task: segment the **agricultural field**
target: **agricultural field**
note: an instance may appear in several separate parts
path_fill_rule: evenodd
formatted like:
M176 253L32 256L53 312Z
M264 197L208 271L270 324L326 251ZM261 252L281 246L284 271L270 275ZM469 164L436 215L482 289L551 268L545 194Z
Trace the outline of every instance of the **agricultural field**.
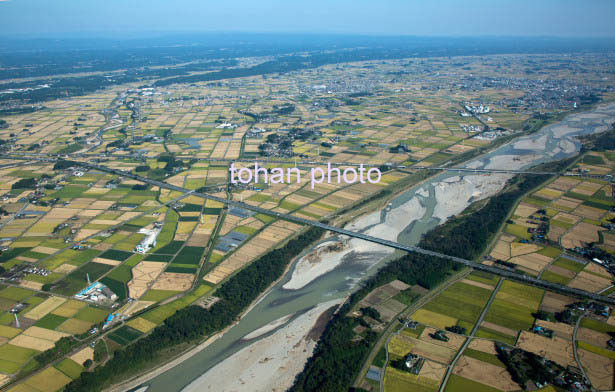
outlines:
M560 176L525 198L517 206L503 232L494 243L486 263L491 264L498 260L513 264L516 270L555 283L594 292L600 292L609 288L612 284L611 274L602 266L586 255L586 248L593 244L604 252L615 253L614 235L607 227L615 217L615 212L611 211L614 204L611 185L604 181L592 178L584 179ZM588 152L569 171L602 174L614 173L615 161L608 160L614 156L608 152Z
M508 280L503 281L486 311L480 325L476 326L477 316L484 312L485 306L498 282L498 277L482 272L473 272L454 284L412 313L410 318L420 324L412 328L405 328L392 334L388 342L389 361L385 369L384 384L385 390L438 390L449 367L451 371L443 390L450 391L476 390L481 391L516 391L521 388L513 379L495 349L500 345L514 346L544 357L563 366L584 367L593 385L600 390L612 390L615 355L608 347L609 332L615 333L615 323L612 316L606 318L590 312L582 319L575 335L575 324L557 320L554 315L567 310L576 299ZM392 362L404 358L409 354L414 354L425 360L424 365L441 366L441 371L438 377L427 379L420 376L424 373L415 374L392 367ZM448 342L434 339L435 332L452 326L467 327L465 335L447 332ZM543 336L533 331L534 326L553 331L553 337ZM380 368L385 364L381 355L371 365ZM376 289L371 295L382 297L381 289ZM573 351L576 346L579 362L575 360ZM473 336L468 336L475 325L477 329ZM545 319L537 318L538 312L543 312ZM460 301L464 301L463 305L453 306ZM458 357L453 363L453 358L461 350Z
M550 73L534 69L536 61L554 61L552 56L501 55L484 57L441 58L420 58L354 62L268 75L144 87L143 82L115 85L86 95L49 100L42 109L11 115L0 131L0 140L9 142L11 155L54 159L0 160L0 267L0 384L13 381L18 374L34 374L13 391L56 391L75 378L92 362L94 367L115 351L144 337L176 312L192 304L201 304L233 275L306 229L301 225L202 198L191 190L306 219L335 222L353 209L392 194L421 179L406 169L456 163L482 151L494 140L521 132L536 115L536 106L525 99L523 87L505 87L494 82L504 60L515 84L522 78L546 79ZM412 352L427 360L418 374L410 375L388 366L385 377L385 390L437 391L449 367L453 370L446 390L476 389L515 390L488 344L498 341L532 349L537 338L528 331L535 323L534 312L559 307L561 298L549 297L544 291L506 281L498 291L483 320L479 319L499 281L492 276L475 273L452 285L411 315L418 328L404 331L391 340L388 348L396 360ZM611 287L611 277L595 264L572 257L567 250L592 242L609 253L615 250L615 237L600 225L613 219L610 187L602 181L559 178L523 199L489 253L491 264L497 260L514 264L520 272L595 292ZM381 323L392 322L426 290L395 280L375 290L359 307L373 307L381 316ZM368 163L383 169L382 181L347 184L335 173L329 183L310 184L308 160L342 165ZM267 172L277 166L295 170L302 182L234 184L228 168L252 168L255 158L277 160L262 165ZM587 326L579 334L578 350L597 371L592 377L603 381L607 365L602 333ZM613 154L590 153L573 169L604 174L613 168ZM68 342L80 348L43 369L44 352ZM477 331L472 337L451 333L448 343L432 337L447 326ZM588 79L566 69L559 76L603 87L604 79ZM162 181L186 191L171 190L139 181L127 173ZM489 115L470 114L466 104L489 102ZM548 220L547 241L534 241L532 233ZM564 358L570 340L550 349L554 358ZM581 57L588 70L599 72L592 55ZM555 104L544 111L551 116L570 108ZM460 359L452 363L467 339L472 339ZM489 87L476 88L475 80L482 78ZM252 58L239 60L259 63L270 59ZM86 167L82 163L95 163L105 167Z

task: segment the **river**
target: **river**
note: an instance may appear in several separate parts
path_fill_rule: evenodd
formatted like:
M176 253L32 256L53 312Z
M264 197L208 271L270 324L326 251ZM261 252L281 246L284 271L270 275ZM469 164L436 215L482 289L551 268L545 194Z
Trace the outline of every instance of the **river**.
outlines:
M295 261L290 270L237 324L208 346L180 364L141 385L150 392L195 391L238 391L285 390L303 367L315 344L315 338L305 338L317 319L327 308L343 301L357 286L358 282L372 275L383 262L392 257L393 251L380 245L358 240L331 236L322 241ZM472 202L496 194L510 176L506 174L461 175L444 173L427 182L409 189L392 200L386 208L358 218L345 227L378 237L413 245L419 242L422 235L451 216L460 213ZM561 159L577 154L581 148L576 136L605 131L615 120L615 104L610 104L570 115L560 122L545 127L532 135L517 138L491 152L466 163L467 168L524 169L544 162Z

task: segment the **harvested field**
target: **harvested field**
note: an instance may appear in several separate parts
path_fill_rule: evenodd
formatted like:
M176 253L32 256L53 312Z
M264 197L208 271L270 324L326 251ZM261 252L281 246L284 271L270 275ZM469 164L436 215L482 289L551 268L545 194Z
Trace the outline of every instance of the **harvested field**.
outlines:
M605 268L594 263L588 263L584 269L584 271L589 272L600 275L608 279L612 279L610 274Z
M278 243L296 233L301 229L301 226L287 222L276 222L252 238L246 241L227 258L206 275L203 279L212 283L217 284L236 271L263 254Z
M529 269L533 271L539 272L543 270L552 260L552 258L536 253L531 253L511 258L509 261L521 266Z
M577 301L576 299L559 294L547 291L544 296L540 309L549 312L559 312L565 310L566 306L573 303Z
M451 349L441 345L409 337L405 335L399 335L395 337L400 341L403 341L411 347L410 352L435 361L443 363L450 363L454 356L455 356L456 350ZM407 352L403 354L404 356Z
M475 338L469 343L468 348L490 354L495 355L497 355L497 353L494 342L490 340L480 339Z
M538 191L534 193L534 195L544 199L551 200L557 199L558 197L562 196L563 192L549 187L545 187L547 188L543 188Z
M460 349L466 339L464 336L459 335L452 333L445 334L449 337L449 342L444 342L433 338L429 335L436 333L437 329L430 327L426 327L420 336L420 340L433 344L442 346L456 351Z
M147 333L148 332L152 329L158 325L150 321L140 317L138 317L128 322L127 325L143 333Z
M510 244L511 246L511 256L518 256L539 251L540 247L534 244L530 244L520 243L515 242Z
M573 271L571 271L567 269L553 265L549 265L546 270L550 271L559 275L572 279L577 274Z
M511 257L511 245L510 243L505 241L499 240L493 249L490 254L493 258L502 260L506 261L507 260Z
M548 235L548 239L553 240L551 241L559 242L559 240L567 231L565 228L553 225L550 225Z
M130 298L137 299L141 297L148 289L150 285L162 272L166 268L166 263L142 261L131 270L133 278L127 283Z
M361 306L376 306L386 301L399 293L400 290L393 287L389 283L374 290L366 296L364 300L361 301Z
M31 250L38 253L51 254L52 254L60 250L55 248L43 246L38 246L34 248Z
M577 331L577 340L584 341L598 347L604 348L608 348L607 342L611 338L608 334L581 327Z
M93 261L98 263L105 264L115 266L116 266L122 263L122 261L109 259L98 257L97 257L92 260Z
M398 314L406 308L406 305L394 299L391 299L380 305L375 306L376 310L380 313L381 319L385 322L390 322Z
M27 313L26 312L25 317L35 320L39 320L46 315L54 310L67 301L66 299L59 297L50 297L42 303L38 305Z
M578 349L577 351L580 361L587 371L589 379L594 387L600 390L613 390L614 361L610 359L591 352L584 349Z
M600 220L602 217L606 212L605 210L585 205L580 205L572 212L576 214L576 215L594 220Z
M79 364L83 364L87 359L89 359L93 360L94 356L94 351L91 347L87 346L70 357L72 360Z
M194 275L190 274L181 273L163 272L152 286L152 289L163 290L170 290L185 291L189 289L192 285L194 279Z
M34 337L52 341L54 342L58 340L63 337L68 336L68 334L34 326L27 328L22 334Z
M54 347L55 343L54 341L44 339L30 336L29 335L21 334L9 341L10 344L12 345L39 351L44 351Z
M489 322L483 321L480 326L502 333L508 335L512 337L516 337L518 333L518 331L513 329L507 328L500 325Z
M576 362L573 355L573 348L570 341L559 337L549 338L545 337L526 331L522 331L517 344L520 348L545 357L550 360L552 360L563 366L567 366L570 365L575 366Z
M571 249L578 246L583 247L587 244L591 242L599 242L599 237L598 232L605 230L605 228L584 222L580 222L575 226L566 234L562 238L562 246L568 249Z
M555 336L572 341L573 326L563 323L557 322L553 322L542 320L536 320L536 325L544 327L552 330L555 332Z
M423 365L418 375L420 377L431 379L439 383L441 382L446 372L447 367L443 364L438 363L428 360L426 360Z
M572 210L582 203L582 200L566 197L561 197L561 198L553 202L553 206L565 211L570 211Z
M20 282L20 286L30 289L35 290L41 290L43 286L43 284L42 283L25 280L24 280Z
M580 183L580 181L569 177L559 177L549 185L551 186L549 187L556 189L567 192L568 191L573 188Z
M516 215L526 218L534 214L538 209L536 206L531 205L524 203L520 203L514 213Z
M508 371L504 368L497 366L466 356L461 356L457 362L453 370L453 374L464 377L477 382L483 384L496 388L502 391L512 391L519 390L519 385L513 381Z
M581 220L582 219L578 216L567 213L561 212L557 213L552 219L556 221L560 221L569 224L575 224Z
M570 282L568 286L581 289L592 292L596 292L601 290L611 285L611 280L607 278L604 278L588 272L582 271Z
M493 290L494 286L489 285L485 283L479 282L473 280L467 279L463 279L461 282L478 287L484 288L489 290Z

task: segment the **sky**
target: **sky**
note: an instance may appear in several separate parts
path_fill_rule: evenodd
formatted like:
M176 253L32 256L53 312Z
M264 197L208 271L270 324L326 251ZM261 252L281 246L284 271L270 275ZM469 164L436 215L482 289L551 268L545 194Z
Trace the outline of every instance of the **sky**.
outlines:
M293 33L445 36L542 36L575 37L615 37L615 0L609 0L0 0L0 35L58 36L87 34L96 36L143 35L154 33L223 32L260 32Z

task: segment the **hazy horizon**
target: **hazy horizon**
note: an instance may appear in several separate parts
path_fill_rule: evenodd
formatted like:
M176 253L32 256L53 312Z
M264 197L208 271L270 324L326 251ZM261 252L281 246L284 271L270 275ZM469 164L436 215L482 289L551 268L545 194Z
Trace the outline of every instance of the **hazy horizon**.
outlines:
M426 3L418 1L396 0L383 0L376 3L363 0L339 0L334 2L322 0L301 1L264 0L257 2L242 0L229 0L222 3L202 0L151 1L89 0L0 0L0 35L6 37L16 36L29 37L83 37L114 38L125 36L137 38L154 35L213 33L246 33L313 34L444 37L567 37L590 38L594 37L615 38L615 2L608 0L590 0L582 2L567 0L546 0L539 2L527 0L505 1L467 0L462 3L454 0L442 0Z

